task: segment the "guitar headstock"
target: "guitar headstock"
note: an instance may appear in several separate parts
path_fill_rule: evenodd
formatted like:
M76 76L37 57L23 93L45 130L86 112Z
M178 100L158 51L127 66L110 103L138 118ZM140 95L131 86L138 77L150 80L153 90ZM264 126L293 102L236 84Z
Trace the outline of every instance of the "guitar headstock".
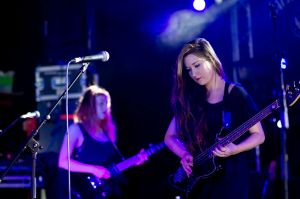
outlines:
M294 81L293 85L292 86L288 86L287 89L287 95L286 93L287 98L287 102L289 106L293 106L297 101L300 97L300 81L296 82Z
M165 148L166 146L164 142L160 142L160 143L153 145L154 144L149 144L149 148L145 149L145 153L146 152L148 156L150 156L159 151Z

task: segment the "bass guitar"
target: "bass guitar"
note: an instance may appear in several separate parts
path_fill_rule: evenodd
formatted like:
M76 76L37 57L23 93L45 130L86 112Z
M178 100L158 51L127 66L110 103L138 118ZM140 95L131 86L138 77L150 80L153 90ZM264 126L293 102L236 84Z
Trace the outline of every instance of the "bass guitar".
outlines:
M107 180L103 179L100 179L93 175L78 173L72 173L72 182L77 185L73 185L74 190L72 194L75 198L92 198L96 195L104 196L109 195L110 187L114 180L118 178L122 172L132 167L137 165L141 161L140 154L143 153L149 157L165 148L166 146L164 142L162 142L154 145L150 144L148 148L143 151L120 162L116 164L112 164L107 167L111 174L111 178Z
M177 169L173 174L169 176L169 180L171 185L178 190L184 192L189 193L193 188L199 181L210 177L214 174L221 169L221 165L216 161L217 158L213 155L212 151L218 146L226 146L234 141L244 134L250 128L255 124L259 122L269 115L275 110L279 108L281 104L279 99L278 99L266 107L244 123L237 128L221 139L219 139L211 146L203 152L194 156L194 163L192 175L188 177L182 166ZM293 88L289 88L286 93L287 104L290 106L294 105L300 96L300 91L298 87L294 86Z

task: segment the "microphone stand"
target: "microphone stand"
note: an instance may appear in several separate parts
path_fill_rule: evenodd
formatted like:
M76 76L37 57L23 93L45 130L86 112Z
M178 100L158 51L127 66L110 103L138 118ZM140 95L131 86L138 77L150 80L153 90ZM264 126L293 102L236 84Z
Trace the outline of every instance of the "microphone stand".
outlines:
M18 118L14 120L11 124L8 124L10 125L6 127L3 131L1 129L0 132L0 136L4 135L7 131L11 129L21 118L22 117L18 117Z
M53 112L60 102L65 95L67 91L69 91L72 86L87 69L90 63L83 63L79 73L77 75L74 79L65 90L58 99L56 103L53 105L48 114L44 117L42 121L37 128L33 131L24 144L21 149L10 163L5 170L1 175L0 179L0 183L1 183L8 172L26 148L27 147L31 149L32 155L32 166L31 185L31 195L32 199L36 199L37 198L36 189L36 161L38 152L43 148L39 143L38 141L34 139L34 136L36 136L41 128L42 128L51 117L51 113ZM74 61L73 59L71 62Z
M280 139L281 145L280 165L281 169L281 177L283 181L284 195L284 199L288 199L289 197L288 180L289 182L288 162L287 143L287 136L286 134L289 127L289 123L288 110L286 99L286 93L284 79L283 74L283 70L281 67L281 84L282 94L281 103L282 105L280 115L281 124L282 124Z
M281 145L280 154L280 175L281 179L283 182L283 191L284 199L288 199L289 197L289 190L288 183L289 179L288 164L287 142L287 136L286 134L289 127L289 125L288 108L286 98L286 90L284 78L284 69L286 69L286 64L287 66L286 60L282 57L280 58L279 50L277 45L277 53L276 57L275 55L276 62L280 61L280 64L278 64L280 67L280 75L281 97L280 120L282 126L280 132L280 147ZM271 13L273 21L273 25L275 36L276 38L277 34L277 26L276 21L277 17L274 3L270 3L269 6ZM274 42L277 44L277 40Z

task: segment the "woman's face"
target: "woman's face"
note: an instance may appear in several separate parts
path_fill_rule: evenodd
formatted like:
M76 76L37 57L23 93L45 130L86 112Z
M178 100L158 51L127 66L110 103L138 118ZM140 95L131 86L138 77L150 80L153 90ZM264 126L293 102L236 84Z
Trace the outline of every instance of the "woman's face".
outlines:
M214 72L213 66L212 66L210 62L203 58L199 58L199 57L193 54L190 54L186 56L183 61L184 61L185 68L187 71L189 75L194 81L200 85L205 85L209 84L212 79Z
M96 105L96 112L98 119L104 119L106 117L107 111L107 97L103 95L98 95L95 97Z

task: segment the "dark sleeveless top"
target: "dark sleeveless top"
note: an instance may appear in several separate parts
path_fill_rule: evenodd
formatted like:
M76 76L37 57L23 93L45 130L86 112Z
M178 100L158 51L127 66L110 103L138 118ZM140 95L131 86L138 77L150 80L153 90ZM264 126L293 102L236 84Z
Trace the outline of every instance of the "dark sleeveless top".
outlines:
M72 184L72 198L89 199L113 199L122 198L122 186L126 186L128 180L120 173L114 173L118 175L115 175L111 169L113 165L119 163L122 159L122 158L118 150L111 141L106 141L104 142L96 140L92 137L89 134L84 128L82 124L78 122L77 126L78 125L83 135L84 140L80 147L77 147L72 155L73 158L82 163L98 165L103 166L110 170L111 174L111 178L108 180L102 180L100 187L96 189L92 187L92 181L89 180L92 175L83 173L72 172L71 178ZM61 175L66 177L66 171L61 171ZM63 195L59 198L66 199L67 194ZM65 190L67 190L66 184L64 184Z
M190 197L200 199L204 198L217 199L230 199L235 198L244 199L248 199L248 184L250 157L250 152L245 152L225 158L221 158L223 171L215 176L206 180L202 183L194 188L193 193ZM250 96L248 94L240 85L235 85L232 89L230 93L228 91L229 85L226 81L224 92L224 97L222 101L214 104L206 103L204 108L207 110L207 128L208 130L207 141L210 147L216 140L216 136L220 131L223 125L223 120L229 120L230 126L227 131L228 134L237 127L244 123L256 113L256 107ZM234 142L237 143L244 139L250 134L244 133L246 134ZM227 114L226 118L222 117L225 111Z
M83 128L82 124L78 123L79 126L83 134L84 138L84 140L81 146L75 149L74 157L73 158L81 162L89 164L94 164L104 166L108 166L114 163L117 163L122 160L112 142L109 141L105 142L98 141L91 137L87 131Z

